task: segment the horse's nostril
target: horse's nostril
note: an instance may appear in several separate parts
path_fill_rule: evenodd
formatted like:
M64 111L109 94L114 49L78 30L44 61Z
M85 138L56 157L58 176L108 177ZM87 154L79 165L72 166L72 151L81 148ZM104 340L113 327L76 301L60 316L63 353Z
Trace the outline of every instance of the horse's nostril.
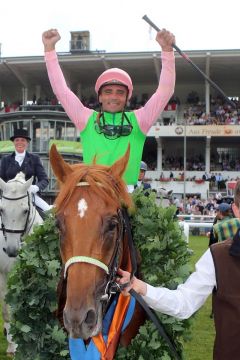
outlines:
M18 251L15 249L7 248L3 248L3 250L9 258L16 258L18 254Z
M85 321L86 324L91 325L95 324L96 320L96 314L94 310L89 310L86 316Z
M8 254L9 258L16 258L17 257L17 253L16 252Z

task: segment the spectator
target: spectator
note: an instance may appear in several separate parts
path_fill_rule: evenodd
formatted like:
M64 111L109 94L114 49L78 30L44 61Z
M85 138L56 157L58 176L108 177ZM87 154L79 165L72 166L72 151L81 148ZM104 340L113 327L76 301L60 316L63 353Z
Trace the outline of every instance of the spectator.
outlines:
M233 217L232 206L229 204L225 203L221 203L218 208L218 217L219 221L213 226L214 237L216 241L220 242L228 239L233 237L237 231L240 227L240 220L237 218Z

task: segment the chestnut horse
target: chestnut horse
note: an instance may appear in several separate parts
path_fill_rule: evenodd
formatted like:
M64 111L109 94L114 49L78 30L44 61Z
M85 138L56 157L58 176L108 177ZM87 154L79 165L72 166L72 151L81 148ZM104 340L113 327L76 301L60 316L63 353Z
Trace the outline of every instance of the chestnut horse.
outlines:
M89 343L93 343L100 354L99 359L113 360L119 342L124 346L128 345L133 337L137 334L139 326L143 324L145 317L142 308L136 303L133 308L133 316L123 332L122 327L130 305L131 297L125 297L121 294L111 295L116 292L116 275L118 267L133 271L131 249L125 225L126 221L123 208L132 209L133 203L122 177L126 168L129 157L129 148L124 156L110 167L96 164L90 165L81 164L73 165L66 163L53 145L50 151L50 160L53 171L60 185L60 191L55 202L57 221L60 232L60 249L62 261L64 265L64 285L61 289L64 300L63 313L63 323L72 341L82 338L85 348L90 348ZM112 315L107 337L102 332L103 326L106 316L115 296L117 296L116 306Z

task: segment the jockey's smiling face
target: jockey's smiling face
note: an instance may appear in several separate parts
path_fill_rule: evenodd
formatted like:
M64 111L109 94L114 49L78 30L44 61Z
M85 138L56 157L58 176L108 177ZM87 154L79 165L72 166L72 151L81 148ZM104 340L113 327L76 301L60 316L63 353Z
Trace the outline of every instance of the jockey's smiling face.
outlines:
M20 138L15 138L13 142L15 147L15 149L18 153L22 153L27 149L28 145L28 140L24 138L18 137Z
M128 91L127 90L125 86L121 85L105 85L101 90L100 94L99 95L99 101L102 105L102 110L107 112L114 113L120 112L124 110L127 100Z

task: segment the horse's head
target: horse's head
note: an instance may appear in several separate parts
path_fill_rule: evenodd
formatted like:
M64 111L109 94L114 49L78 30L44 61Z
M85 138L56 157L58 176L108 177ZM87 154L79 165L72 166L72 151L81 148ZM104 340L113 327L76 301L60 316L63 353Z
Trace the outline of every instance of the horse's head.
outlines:
M161 206L166 207L167 207L172 204L173 198L173 190L166 190L166 189L162 187L158 187L160 188L157 188L157 196L160 200L161 204Z
M25 182L25 177L23 173L19 173L14 179L9 181L6 183L0 177L0 188L2 195L0 205L0 213L1 227L2 233L4 237L3 245L3 251L10 257L16 257L22 241L22 236L26 234L26 229L29 216L30 208L31 196L28 192L28 189L32 183L32 178Z
M55 203L58 223L60 231L60 245L62 261L65 265L65 274L67 279L66 296L66 302L63 315L65 326L71 337L79 337L86 339L100 333L102 326L102 303L112 276L116 276L116 270L120 263L122 254L122 242L123 224L120 210L123 204L127 207L132 206L132 202L122 178L129 159L129 148L124 156L110 167L101 165L86 165L82 164L76 165L67 164L59 154L53 144L50 153L50 159L53 170L60 184L60 191Z

